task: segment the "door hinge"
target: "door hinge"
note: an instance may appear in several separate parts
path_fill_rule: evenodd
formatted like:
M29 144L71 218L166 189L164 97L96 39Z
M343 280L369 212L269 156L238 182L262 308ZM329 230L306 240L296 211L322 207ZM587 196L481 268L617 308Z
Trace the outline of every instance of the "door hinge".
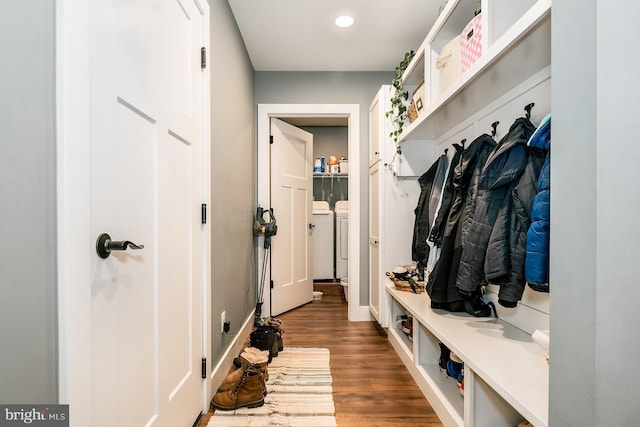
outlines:
M270 135L270 139L269 143L272 144L273 144L274 140L272 135Z
M206 358L202 358L202 368L201 375L202 379L206 379L207 377L207 372L206 367L207 363L206 362Z
M205 203L204 202L201 206L201 224L206 224L207 222L207 204Z
M206 68L206 47L202 47L201 50L201 68L204 69Z
M274 287L274 281L272 280L270 280L270 288L273 289Z

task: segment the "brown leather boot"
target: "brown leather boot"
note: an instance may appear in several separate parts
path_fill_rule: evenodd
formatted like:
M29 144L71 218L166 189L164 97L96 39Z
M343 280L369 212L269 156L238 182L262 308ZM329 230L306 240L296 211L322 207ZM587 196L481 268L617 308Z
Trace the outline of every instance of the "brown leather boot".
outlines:
M263 351L251 348L246 348L244 352L240 355L241 367L233 371L227 375L218 389L218 392L230 391L241 378L244 372L249 365L253 365L260 370L264 382L268 381L268 351Z
M269 379L268 368L269 350L260 350L256 348L252 347L246 347L242 355L249 360L252 365L258 365L262 374L263 378L265 382Z
M233 410L244 407L251 408L262 406L264 403L264 393L266 389L260 371L252 365L249 365L238 382L233 387L231 390L216 393L211 403L214 408L220 410Z

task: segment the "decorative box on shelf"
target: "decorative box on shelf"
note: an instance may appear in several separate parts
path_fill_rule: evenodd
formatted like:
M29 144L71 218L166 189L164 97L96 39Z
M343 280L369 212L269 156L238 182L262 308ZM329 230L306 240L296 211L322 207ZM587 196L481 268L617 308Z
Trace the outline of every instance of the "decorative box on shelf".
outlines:
M460 69L461 45L460 36L456 36L444 46L437 60L436 67L439 72L439 82L438 86L439 94L442 94L457 78L460 74Z
M407 116L411 124L412 123L418 118L418 110L417 112L415 101L412 100L408 108L407 112Z
M424 109L424 91L425 89L424 80L422 80L413 92L412 97L412 102L414 103L418 117Z
M480 13L471 20L465 27L460 37L460 58L461 72L463 73L473 65L482 54L482 29L481 18L482 14Z

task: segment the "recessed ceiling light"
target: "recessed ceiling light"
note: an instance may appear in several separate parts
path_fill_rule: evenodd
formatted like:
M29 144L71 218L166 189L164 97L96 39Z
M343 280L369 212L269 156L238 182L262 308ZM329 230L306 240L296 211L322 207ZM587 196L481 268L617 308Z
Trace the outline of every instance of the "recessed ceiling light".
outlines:
M341 28L347 28L353 25L354 21L354 20L351 16L347 16L346 15L342 16L339 16L335 21L336 26L340 27Z

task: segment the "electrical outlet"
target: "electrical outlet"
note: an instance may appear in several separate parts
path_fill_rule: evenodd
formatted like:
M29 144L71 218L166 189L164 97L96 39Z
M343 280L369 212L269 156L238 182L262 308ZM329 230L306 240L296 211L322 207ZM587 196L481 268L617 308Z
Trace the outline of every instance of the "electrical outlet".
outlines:
M220 330L224 335L225 331L226 313L226 312L227 311L223 311L221 314Z

